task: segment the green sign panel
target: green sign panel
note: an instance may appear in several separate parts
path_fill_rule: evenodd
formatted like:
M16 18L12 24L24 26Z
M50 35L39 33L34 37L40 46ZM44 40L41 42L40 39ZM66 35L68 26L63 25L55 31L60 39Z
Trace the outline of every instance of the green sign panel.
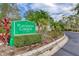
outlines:
M13 21L11 24L11 33L10 46L14 46L14 36L27 35L31 34L35 34L36 32L36 24L34 22L28 21Z

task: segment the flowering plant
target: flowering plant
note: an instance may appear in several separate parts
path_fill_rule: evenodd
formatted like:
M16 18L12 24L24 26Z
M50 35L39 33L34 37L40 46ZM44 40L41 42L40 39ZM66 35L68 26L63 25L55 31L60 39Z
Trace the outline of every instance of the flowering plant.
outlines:
M4 44L5 44L9 43L10 35L10 22L11 24L10 18L3 18L0 22L0 27L3 27L4 31L5 29L5 32L0 34L0 41L4 42ZM1 30L2 28L0 28Z

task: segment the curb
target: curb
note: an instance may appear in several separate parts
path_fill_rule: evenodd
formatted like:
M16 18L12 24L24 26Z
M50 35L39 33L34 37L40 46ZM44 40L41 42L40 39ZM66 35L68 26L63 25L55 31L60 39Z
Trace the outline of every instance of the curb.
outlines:
M18 56L50 56L54 54L55 53L65 45L68 41L68 38L65 34L64 36L54 42L52 42L46 45L41 47L28 52L24 53L25 54L15 55Z
M60 42L56 45L55 45L53 49L52 47L52 49L47 51L42 54L38 55L41 56L51 56L61 49L68 41L68 38L66 36L65 39ZM51 54L51 52L52 52L52 53Z

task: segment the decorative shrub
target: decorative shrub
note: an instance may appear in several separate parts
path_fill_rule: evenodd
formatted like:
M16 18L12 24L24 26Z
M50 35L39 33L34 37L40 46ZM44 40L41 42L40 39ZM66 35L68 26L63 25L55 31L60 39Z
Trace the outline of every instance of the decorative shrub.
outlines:
M0 29L0 33L5 33L6 31L4 29Z
M41 43L42 39L40 34L37 34L33 35L29 35L19 36L15 36L15 38L14 43L16 47L20 47L28 45L31 45L37 43Z

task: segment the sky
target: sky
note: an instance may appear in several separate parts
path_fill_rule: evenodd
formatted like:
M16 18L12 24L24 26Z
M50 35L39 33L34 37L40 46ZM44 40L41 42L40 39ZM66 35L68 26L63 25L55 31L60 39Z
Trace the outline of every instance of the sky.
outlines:
M23 17L23 16L29 9L36 10L40 10L40 9L45 11L49 13L50 16L56 20L57 20L61 19L62 15L68 16L74 14L73 10L72 12L71 10L75 7L76 4L68 3L29 3L25 4L18 4L18 7L20 11L21 16Z

